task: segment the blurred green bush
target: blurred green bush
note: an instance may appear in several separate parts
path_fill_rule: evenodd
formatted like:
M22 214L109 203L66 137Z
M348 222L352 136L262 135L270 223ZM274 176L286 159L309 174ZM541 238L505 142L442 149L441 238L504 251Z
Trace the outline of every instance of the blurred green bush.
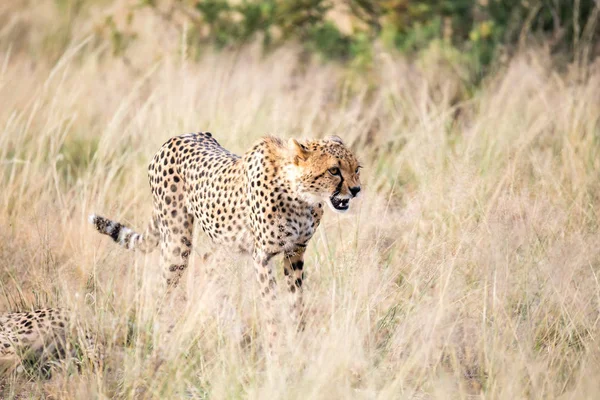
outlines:
M358 66L369 65L372 61L373 44L381 43L387 48L410 54L428 48L432 43L449 47L462 53L479 76L500 56L509 54L532 41L549 46L550 50L565 56L571 60L583 57L589 59L597 55L600 26L598 22L600 2L593 0L165 0L158 4L156 0L141 0L139 5L153 9L167 19L182 16L186 17L188 47L198 55L208 45L220 48L239 46L259 40L266 52L290 40L302 44L308 52L316 53L326 59L349 61ZM123 51L124 40L115 40L116 53ZM115 38L120 39L124 36L113 32ZM165 2L170 11L165 14ZM59 3L70 0L55 0Z

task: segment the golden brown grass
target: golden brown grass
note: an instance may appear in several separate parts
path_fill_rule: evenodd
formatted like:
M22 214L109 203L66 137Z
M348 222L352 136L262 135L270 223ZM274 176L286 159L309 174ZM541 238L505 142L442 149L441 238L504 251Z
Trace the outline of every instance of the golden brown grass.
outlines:
M593 398L599 391L600 238L598 212L600 205L600 64L557 71L542 50L524 53L503 67L470 97L461 78L464 74L434 47L413 63L380 50L367 79L330 64L301 63L294 48L285 48L263 59L254 48L239 52L207 53L198 63L186 59L177 34L163 29L151 16L126 61L110 56L102 36L77 36L62 57L52 62L33 46L17 46L9 28L0 37L0 310L67 305L105 339L108 349L105 374L59 370L50 380L24 374L6 377L2 396L26 393L31 397L78 398L379 398ZM151 200L146 177L147 162L164 141L175 134L208 129L228 148L240 154L261 135L318 137L335 133L353 146L363 163L364 194L348 217L329 214L308 248L306 298L309 314L307 330L288 340L279 366L266 363L261 345L260 309L249 260L236 256L223 261L220 270L233 304L250 329L251 344L244 348L228 334L227 322L215 314L216 291L202 276L205 267L200 256L195 255L186 281L190 302L173 313L179 321L169 336L164 362L157 366L153 348L166 334L164 326L156 324L158 256L127 253L87 225L86 215L95 211L142 229L150 215ZM194 238L199 254L211 246L201 233ZM42 18L43 9L22 15Z

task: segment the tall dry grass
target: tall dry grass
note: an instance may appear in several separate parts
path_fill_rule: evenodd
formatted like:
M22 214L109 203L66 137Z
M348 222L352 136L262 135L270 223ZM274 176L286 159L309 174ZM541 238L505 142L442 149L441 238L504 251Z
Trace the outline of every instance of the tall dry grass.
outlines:
M198 63L187 60L176 33L168 36L160 28L160 21L148 17L143 35L127 60L108 56L102 37L81 35L57 61L10 45L15 39L9 35L0 36L0 305L2 310L49 306L67 307L105 340L107 351L105 372L59 370L50 379L24 374L5 377L2 395L63 398L378 398L594 398L600 389L598 332L600 289L599 175L600 169L600 69L598 64L559 72L542 50L523 54L504 66L465 102L463 76L435 47L413 63L381 51L367 80L332 64L301 63L294 48L285 48L265 58L252 49L231 53L207 53ZM151 204L145 166L161 144L174 134L209 129L224 146L240 154L263 134L313 138L335 133L351 144L364 164L364 195L347 217L328 213L308 249L306 290L307 330L289 336L278 365L267 363L261 345L260 306L249 260L235 256L223 259L217 268L231 302L249 330L250 344L244 347L232 337L227 321L216 312L219 290L202 276L206 268L200 255L211 246L201 233L195 236L196 250L187 277L188 304L173 311L176 324L171 333L157 320L157 255L130 254L94 232L85 219L90 212L99 212L141 229L149 218ZM157 344L166 342L162 365L153 357Z

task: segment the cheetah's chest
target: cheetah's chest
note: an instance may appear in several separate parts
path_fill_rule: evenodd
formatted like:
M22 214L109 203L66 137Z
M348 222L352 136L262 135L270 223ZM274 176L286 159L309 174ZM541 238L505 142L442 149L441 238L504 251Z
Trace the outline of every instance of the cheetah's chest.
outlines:
M315 218L313 209L303 204L291 204L286 207L286 212L262 213L251 214L251 222L252 232L258 245L267 252L273 254L292 250L299 245L306 244L314 234L318 224L318 219Z

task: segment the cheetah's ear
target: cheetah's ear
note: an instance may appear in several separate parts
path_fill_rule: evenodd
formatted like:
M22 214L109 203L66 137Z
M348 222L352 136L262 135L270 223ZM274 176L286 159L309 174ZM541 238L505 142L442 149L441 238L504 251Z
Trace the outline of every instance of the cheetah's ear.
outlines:
M344 145L342 144L344 144L342 140L339 136L335 135L330 135L332 136L328 136L324 139L327 141L330 141Z
M298 165L299 161L305 161L308 159L310 151L302 144L295 139L290 137L289 142L289 147L291 151L293 159L294 164Z

